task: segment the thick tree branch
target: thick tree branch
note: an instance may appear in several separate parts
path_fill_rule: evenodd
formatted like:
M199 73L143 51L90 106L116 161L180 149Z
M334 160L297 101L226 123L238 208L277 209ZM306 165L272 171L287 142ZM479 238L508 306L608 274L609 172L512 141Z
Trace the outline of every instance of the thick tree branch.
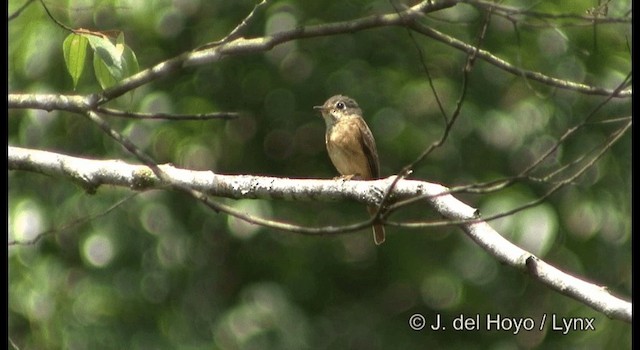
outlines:
M424 1L402 12L398 13L371 16L355 20L314 26L302 27L291 30L279 32L269 36L247 39L241 38L210 48L206 44L204 49L198 49L180 55L160 63L155 66L140 72L120 82L101 93L99 97L99 103L104 103L125 93L156 79L167 75L185 67L201 65L217 61L227 56L268 51L279 44L299 39L349 33L378 27L398 25L404 24L406 20L418 18L424 13L431 12L454 6L458 1L452 0L443 0L435 2Z
M390 26L408 26L414 30L469 54L475 50L473 46L434 30L417 21L425 14L455 6L460 1L454 0L442 0L440 1L424 1L404 11L388 14L371 16L347 21L295 28L291 30L283 31L267 36L247 39L241 38L206 49L188 52L167 60L121 81L103 92L97 96L99 104L105 103L138 87L187 67L208 64L228 56L268 51L280 44L300 39L351 33L369 29ZM520 69L506 61L490 54L486 51L480 50L477 54L478 58L486 61L508 72L560 88L573 90L581 93L602 95L607 96L612 94L612 90L608 89L590 86L550 77L541 73ZM627 89L619 92L615 97L631 97L631 90Z
M80 113L93 109L95 105L95 96L91 95L87 96L77 95L43 94L8 94L8 109L37 109L49 111L56 110Z
M132 119L170 120L178 120L182 121L193 120L200 120L223 119L227 120L231 119L235 119L239 117L239 113L235 112L216 112L195 114L157 113L147 113L123 111L110 108L98 107L95 111L101 114L116 117Z
M170 183L161 182L147 166L131 165L117 160L94 160L78 158L49 152L32 150L10 146L8 150L9 169L30 171L55 176L66 177L92 188L105 184L128 187L134 190L143 190L163 188L167 185L177 185L187 187L202 193L231 198L251 198L301 200L356 200L370 205L378 202L395 177L372 181L354 181L307 179L291 179L242 175L222 175L211 172L178 169L168 165L159 166ZM449 194L449 190L441 185L413 180L402 180L397 182L393 191L392 200L428 195L425 199L433 210L448 219L455 221L464 220L458 226L483 249L500 261L529 274L542 283L561 293L584 303L610 317L630 322L632 318L632 304L613 295L604 287L589 283L561 271L508 241L477 216L477 211ZM360 228L365 225L352 225L348 231ZM334 228L330 232L324 231L320 233L339 233L339 229ZM288 225L284 224L278 228L286 229Z
M348 21L296 28L291 30L279 32L269 36L248 39L240 38L206 49L187 52L151 67L121 81L101 93L83 96L77 95L31 95L9 94L9 108L32 108L49 110L64 110L74 112L85 112L94 108L152 81L169 75L186 67L207 64L231 55L262 52L270 50L277 45L291 41L307 38L342 34L388 26L406 26L417 32L432 38L452 47L474 56L510 73L559 88L571 90L586 94L631 98L631 89L615 91L609 89L591 86L551 77L539 72L522 69L483 50L477 50L474 46L432 29L419 21L425 14L455 6L460 1L454 0L443 0L439 1L424 1L406 10L395 13L365 17Z
M238 199L281 199L301 201L316 201L355 200L364 203L374 204L381 199L382 195L389 183L390 179L371 181L355 181L312 179L289 179L242 175L228 175L218 174L208 171L194 171L176 168L170 165L158 165L164 174L174 185L189 187L194 190L215 196ZM56 153L9 146L9 170L25 170L52 176L68 178L86 188L96 189L102 185L111 185L125 187L138 191L154 189L163 189L169 184L161 182L147 166L128 164L119 160L96 160L73 157ZM473 217L475 209L469 208L461 202L451 202L443 203L447 189L441 185L405 180L394 191L394 200L420 195L430 195L436 206L443 208L457 208L447 213L447 217L453 216L457 220ZM455 200L451 195L449 200ZM375 185L372 191L371 184Z
M512 19L517 16L523 16L528 18L541 19L567 19L579 21L586 25L591 25L594 23L631 23L632 19L630 16L620 17L610 17L588 14L582 14L562 13L558 14L554 13L549 13L524 9L508 6L491 1L477 0L462 0L460 1L478 7L478 8L491 9L496 12L496 14Z
M238 117L240 113L234 112L216 112L195 114L157 113L148 113L124 111L111 108L101 107L95 107L95 96L91 95L86 96L76 95L38 94L9 94L8 99L8 107L11 109L37 109L49 111L56 110L65 111L82 114L92 110L98 113L115 117L135 119L176 120L200 120L223 119L234 119Z

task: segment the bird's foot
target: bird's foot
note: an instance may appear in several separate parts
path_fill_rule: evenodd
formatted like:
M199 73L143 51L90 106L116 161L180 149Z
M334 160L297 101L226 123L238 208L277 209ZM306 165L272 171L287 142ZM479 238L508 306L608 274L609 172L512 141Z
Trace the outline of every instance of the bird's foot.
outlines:
M351 174L349 175L342 175L334 178L334 180L342 180L346 181L350 180L354 178L358 178L360 177L356 174Z

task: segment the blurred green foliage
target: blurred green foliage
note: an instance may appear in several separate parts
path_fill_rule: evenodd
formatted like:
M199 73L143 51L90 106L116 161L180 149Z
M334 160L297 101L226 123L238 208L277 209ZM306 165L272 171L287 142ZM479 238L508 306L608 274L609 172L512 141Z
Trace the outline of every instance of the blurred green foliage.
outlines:
M9 246L9 339L21 349L243 349L534 348L630 348L631 325L609 318L532 280L528 276L498 263L454 227L417 230L388 227L387 243L375 248L368 230L353 234L315 238L260 228L211 211L182 194L156 190L140 194L104 216L64 229L73 220L101 213L131 192L126 189L103 187L91 196L67 180L16 171L9 172L9 240L27 240L46 230L57 230L32 245ZM391 27L290 42L263 53L230 57L211 64L187 69L147 85L109 104L113 108L144 112L189 113L240 111L243 117L229 121L163 121L107 120L157 161L187 168L233 174L260 174L290 177L330 178L336 175L324 150L324 122L312 108L338 92L357 99L377 140L383 176L395 174L443 134L443 120L414 44L419 46L445 111L451 113L460 94L465 54L415 33L415 44L405 28ZM453 186L517 175L557 141L565 131L580 122L606 98L562 90L518 77L478 60L472 70L462 112L445 144L416 167L412 177ZM563 270L609 288L615 294L631 299L631 136L629 132L584 175L536 207L491 223L503 236ZM551 18L513 22L494 15L482 47L515 65L562 79L613 89L631 72L630 23L591 24L573 19ZM54 17L71 27L123 32L142 69L227 35L253 8L255 1L141 1L46 1ZM68 34L48 17L39 2L34 2L8 24L9 92L83 94L101 90L87 68L75 89L70 75L65 71L62 44ZM10 109L8 121L9 144L90 158L138 161L82 117L68 113ZM257 13L244 36L259 36L291 28L393 12L390 1L273 1ZM448 325L460 314L541 319L543 314L594 319L595 331L530 331L478 331L412 331L407 322L413 313L423 313L431 323L439 313ZM366 211L357 203L324 203L217 199L249 213L307 225L344 224L366 219ZM600 146L620 124L600 121L631 116L631 98L611 100L541 166L540 174L555 170ZM514 208L542 196L551 186L525 180L505 190L483 195L460 194L460 198L489 215ZM429 15L424 23L468 43L475 43L485 13L469 5L463 4ZM554 14L583 14L597 5L596 1L544 2L507 1L504 5ZM433 216L416 205L393 215L394 220L421 220ZM608 17L621 18L631 10L631 1L608 2ZM26 1L9 0L10 15Z

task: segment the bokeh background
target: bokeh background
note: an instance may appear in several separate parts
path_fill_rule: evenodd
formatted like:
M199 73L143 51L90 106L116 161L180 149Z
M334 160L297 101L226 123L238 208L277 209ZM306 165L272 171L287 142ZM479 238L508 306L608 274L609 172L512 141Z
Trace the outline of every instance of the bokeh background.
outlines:
M631 325L609 318L497 262L455 227L420 229L387 228L387 243L374 247L369 230L335 237L312 237L260 228L214 212L182 194L162 190L144 192L104 215L67 228L72 221L101 213L130 194L130 189L105 186L90 195L69 180L10 170L8 184L8 240L30 240L43 231L55 230L35 244L8 247L9 339L18 349L405 349L630 348ZM447 114L453 111L460 92L465 55L446 45L396 26L290 42L266 52L229 57L216 63L186 69L146 85L108 105L130 111L174 113L241 112L241 118L228 121L142 121L107 118L110 123L160 163L227 174L245 174L328 179L337 175L324 150L324 122L312 108L338 92L357 99L377 140L383 177L395 174L441 136L444 126L416 44ZM462 112L445 144L416 166L412 177L451 187L513 176L528 166L570 128L584 120L605 98L551 87L515 76L479 60L472 70ZM537 206L491 223L505 237L562 270L603 286L630 301L631 295L631 133L627 133L584 175ZM631 70L631 24L624 22L594 24L579 19L520 17L515 21L493 15L482 47L517 66L563 79L613 90ZM184 0L134 1L45 1L54 17L72 28L122 31L143 69L228 34L253 8L255 1ZM8 23L9 93L83 94L101 91L88 64L76 91L64 66L61 43L69 33L55 24L37 1ZM8 144L88 158L139 161L81 116L53 111L9 110ZM296 27L347 20L394 11L390 1L272 1L257 13L244 34L249 38ZM313 226L346 224L366 219L366 211L359 203L216 199L255 215ZM621 122L602 122L631 116L631 98L611 99L535 173L544 175L602 146ZM458 197L490 216L539 198L552 184L522 181L502 191L476 195L462 193ZM486 331L486 315L539 319L544 315L571 318L594 318L595 330L560 332L547 325L543 331ZM425 24L471 44L475 42L485 14L474 6L460 4L424 18ZM417 312L432 322L439 314L445 326L460 315L482 318L479 330L412 331L407 320ZM504 5L552 14L585 14L597 1L538 2L506 1ZM417 204L392 215L395 221L438 218ZM608 2L608 18L630 17L631 1ZM9 0L10 15L27 1Z

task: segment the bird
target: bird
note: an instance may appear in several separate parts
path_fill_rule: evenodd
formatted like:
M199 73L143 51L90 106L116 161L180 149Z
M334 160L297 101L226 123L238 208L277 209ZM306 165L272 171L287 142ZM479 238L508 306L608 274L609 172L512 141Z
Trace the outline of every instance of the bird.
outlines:
M344 178L349 179L355 178L365 180L380 178L379 159L373 134L364 120L361 109L355 100L347 96L341 95L335 95L326 100L322 106L313 106L320 111L326 124L325 142L329 157L337 170ZM385 230L383 224L375 223L372 228L375 245L381 245L385 240ZM377 211L377 206L367 206L370 215L375 215Z

